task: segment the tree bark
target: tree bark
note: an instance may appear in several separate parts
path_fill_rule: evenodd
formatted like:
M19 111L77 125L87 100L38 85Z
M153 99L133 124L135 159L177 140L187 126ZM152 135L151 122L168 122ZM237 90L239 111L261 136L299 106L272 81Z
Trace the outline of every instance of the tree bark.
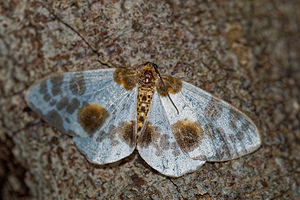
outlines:
M284 1L280 0L204 1L87 1L66 0L58 1L49 0L15 1L9 0L0 2L0 183L2 199L174 199L300 199L299 175L300 169L300 126L299 122L300 116L300 45L299 34L300 17L299 13L300 2L296 0ZM232 161L207 163L197 171L178 178L165 177L148 166L136 152L128 158L112 165L100 166L90 164L74 145L72 138L51 127L30 110L24 99L24 92L36 81L51 73L104 68L111 66L129 67L145 63L147 60L158 65L161 73L174 76L191 83L227 101L247 114L259 128L263 141L262 147L254 153Z

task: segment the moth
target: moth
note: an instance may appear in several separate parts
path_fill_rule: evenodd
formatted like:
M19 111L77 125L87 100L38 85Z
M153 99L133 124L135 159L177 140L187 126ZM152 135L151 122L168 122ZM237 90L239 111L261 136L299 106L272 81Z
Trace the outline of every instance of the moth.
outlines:
M261 145L261 139L257 128L250 118L231 105L197 87L169 76L160 76L156 64L148 62L141 67L134 69L115 68L56 74L47 77L34 84L26 93L26 100L31 109L40 115L42 119L60 131L73 136L74 143L90 162L101 165L118 161L130 155L136 149L144 160L153 168L165 176L178 177L196 170L207 161L225 161L235 159L254 151Z

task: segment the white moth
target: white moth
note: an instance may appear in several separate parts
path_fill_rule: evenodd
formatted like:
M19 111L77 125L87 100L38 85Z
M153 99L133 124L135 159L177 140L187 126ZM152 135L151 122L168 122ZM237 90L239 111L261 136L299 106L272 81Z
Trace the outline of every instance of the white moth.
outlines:
M160 76L154 63L146 63L141 69L103 69L80 72L57 74L46 78L33 85L26 94L28 105L46 121L60 131L74 136L73 140L79 149L91 163L104 164L115 162L130 155L136 148L143 159L153 168L166 176L177 177L196 170L207 161L224 161L234 159L255 151L261 144L260 135L254 123L244 114L229 104L190 84L167 76Z

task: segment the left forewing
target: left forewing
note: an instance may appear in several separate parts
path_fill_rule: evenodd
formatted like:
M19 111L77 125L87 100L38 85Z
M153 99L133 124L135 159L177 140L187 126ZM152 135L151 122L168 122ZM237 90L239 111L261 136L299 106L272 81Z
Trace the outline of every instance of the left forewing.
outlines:
M104 164L117 161L129 155L134 151L136 143L136 102L137 90L133 76L127 76L125 70L123 74L117 73L121 70L111 69L100 69L81 72L55 74L40 81L33 85L28 91L26 95L26 99L29 106L36 112L47 122L62 132L75 136L73 139L78 148L84 153L89 161L99 164ZM125 83L127 87L130 81L130 87L124 88ZM128 82L124 81L124 76Z

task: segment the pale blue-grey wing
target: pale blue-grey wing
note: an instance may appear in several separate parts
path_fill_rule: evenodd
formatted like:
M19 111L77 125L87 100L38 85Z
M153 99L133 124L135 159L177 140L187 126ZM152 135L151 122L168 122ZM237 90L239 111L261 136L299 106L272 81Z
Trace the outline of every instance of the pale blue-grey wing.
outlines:
M52 75L35 84L27 91L26 98L29 106L36 112L47 122L62 132L75 136L74 140L79 149L85 154L90 161L101 164L117 161L131 154L134 149L135 145L131 145L136 141L124 138L125 133L120 131L119 126L127 126L136 123L135 110L136 105L132 105L132 100L135 101L136 93L136 88L131 90L126 90L120 85L115 82L113 76L115 69L101 69L82 72L65 73ZM127 112L127 116L122 115ZM137 134L133 131L132 134ZM103 148L107 149L104 152Z
M192 159L185 154L180 148L173 135L170 122L167 117L169 113L167 113L162 104L159 96L156 90L154 93L149 112L146 119L145 124L138 139L137 148L139 153L144 160L153 168L164 175L174 177L178 177L190 172L197 170L201 166L205 163L205 161L197 160ZM162 97L163 99L167 97Z
M47 122L61 131L68 134L75 135L83 137L87 137L88 135L79 124L77 120L77 112L83 105L85 103L96 100L95 98L99 93L102 94L106 93L111 95L121 91L113 90L113 75L114 69L101 69L99 70L94 70L82 72L60 73L51 75L35 83L26 93L26 100L29 106L43 118ZM111 88L112 93L108 93ZM106 98L105 94L102 98Z
M191 158L209 161L224 161L234 159L252 152L256 150L262 144L258 130L253 122L244 114L229 104L194 86L183 81L182 90L179 93L170 95L175 104L179 110L179 116L169 101L166 99L162 101L172 125L174 135L179 143L182 150ZM199 126L199 129L194 129Z

